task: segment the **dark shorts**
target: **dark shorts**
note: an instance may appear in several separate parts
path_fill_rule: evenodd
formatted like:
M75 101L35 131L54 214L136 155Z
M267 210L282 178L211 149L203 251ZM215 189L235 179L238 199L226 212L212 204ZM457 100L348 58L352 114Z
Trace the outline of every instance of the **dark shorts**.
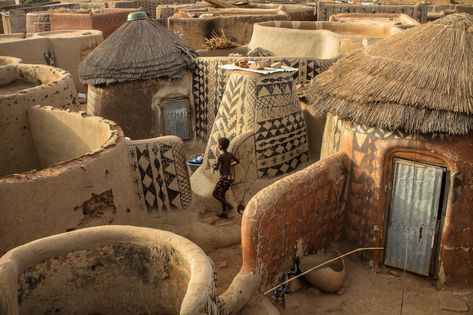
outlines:
M214 192L216 192L218 194L222 194L222 195L226 193L234 182L234 178L231 176L221 176L215 187Z

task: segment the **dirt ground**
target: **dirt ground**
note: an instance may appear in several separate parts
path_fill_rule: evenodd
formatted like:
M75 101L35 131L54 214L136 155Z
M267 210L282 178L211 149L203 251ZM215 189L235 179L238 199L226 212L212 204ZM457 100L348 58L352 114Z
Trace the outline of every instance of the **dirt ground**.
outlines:
M215 270L217 277L217 293L222 294L229 286L234 278L238 273L242 265L241 244L237 244L226 248L223 248L207 253L214 262L215 266Z
M451 314L473 314L473 291L457 291L446 288L439 288L431 281L422 277L407 273L404 279L402 271L387 268L379 273L375 272L360 264L346 259L346 277L344 287L338 294L325 294L315 288L309 286L305 281L303 288L294 293L286 295L285 304L273 302L282 314L334 314L352 315L365 314L369 315L414 314L444 315ZM404 296L403 311L401 314L401 298L403 285L404 287Z

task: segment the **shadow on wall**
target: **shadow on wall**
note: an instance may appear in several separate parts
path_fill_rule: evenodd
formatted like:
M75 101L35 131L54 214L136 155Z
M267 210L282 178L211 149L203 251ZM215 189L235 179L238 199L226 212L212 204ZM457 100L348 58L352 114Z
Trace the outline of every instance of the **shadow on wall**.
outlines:
M242 241L243 263L242 268L228 289L220 298L227 313L237 313L257 291L262 291L276 284L283 273L294 265L295 258L310 254L329 247L331 243L340 239L342 231L346 200L345 196L349 162L348 156L343 153L329 157L311 165L302 170L280 180L264 189L252 198L245 210L242 222Z

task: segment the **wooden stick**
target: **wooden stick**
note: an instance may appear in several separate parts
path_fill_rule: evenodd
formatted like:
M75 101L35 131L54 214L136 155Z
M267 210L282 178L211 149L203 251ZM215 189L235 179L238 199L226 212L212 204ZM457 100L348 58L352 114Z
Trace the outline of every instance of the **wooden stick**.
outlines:
M369 247L365 248L360 248L356 249L344 254L337 257L329 260L314 267L313 267L306 271L277 285L264 293L263 295L265 295L273 291L283 285L289 283L289 282L302 276L320 267L330 263L339 259L357 252L371 250L382 250L385 248L383 247Z

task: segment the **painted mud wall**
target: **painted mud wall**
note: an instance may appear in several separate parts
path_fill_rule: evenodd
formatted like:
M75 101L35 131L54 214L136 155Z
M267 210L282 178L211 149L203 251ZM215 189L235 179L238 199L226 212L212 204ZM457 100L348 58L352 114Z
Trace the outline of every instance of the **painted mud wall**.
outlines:
M334 242L340 239L342 232L344 215L346 206L345 191L348 174L349 159L347 155L341 153L319 161L266 187L253 197L246 207L242 220L242 246L243 264L239 273L233 281L228 290L221 296L225 309L237 313L239 308L256 292L251 290L252 286L261 292L276 284L284 272L292 268L296 258L306 254L310 254L329 247Z
M196 59L196 67L193 74L192 90L195 108L195 118L196 138L202 142L206 142L213 126L215 118L222 100L228 79L231 72L222 70L219 66L231 63L242 58L218 57L202 57ZM319 60L304 58L280 57L269 57L270 61L274 62L281 61L290 66L300 70L292 75L296 84L302 83L303 85L311 80L320 73L327 69L335 60ZM251 58L251 60L257 60L263 58Z
M88 95L87 113L107 118L114 121L121 126L125 135L133 140L144 139L163 135L162 133L161 118L159 114L160 101L169 98L188 97L192 108L192 78L191 73L186 71L181 79L169 80L171 79L140 81L121 83L105 86L89 86Z
M186 160L183 141L179 138L174 136L165 136L156 138L131 141L127 141L128 151L130 162L130 166L133 172L133 181L136 193L142 203L142 207L147 209L151 213L158 211L167 211L177 209L185 209L192 203L192 192Z
M250 202L245 210L242 223L242 240L243 262L242 271L259 271L262 275L261 290L278 282L282 272L292 267L295 257L314 252L325 248L340 239L346 202L344 194L346 181L348 176L348 158L343 154L339 154L313 164L300 171L282 179L259 192Z
M328 21L331 15L342 13L402 13L407 15L418 21L420 23L427 23L427 4L405 5L375 5L359 6L352 4L346 4L326 2L318 2L317 9L317 21Z
M0 259L0 313L5 315L38 313L45 314L89 314L93 313L108 314L206 314L217 314L218 297L216 295L212 262L199 247L183 237L160 230L127 226L102 226L56 235L38 240L14 249Z
M39 160L45 163L58 163L40 171L32 171L0 178L0 209L2 209L0 219L0 239L0 255L14 247L38 238L89 226L127 223L141 226L143 212L138 198L134 192L128 160L128 154L121 130L115 124L98 117L84 117L80 114L49 108L33 108L30 117L33 132L39 132L37 136ZM93 129L104 138L110 134L104 143L88 152L72 159L59 162L59 158L70 158L81 152L60 137L80 132L85 129ZM91 140L85 141L88 146L97 145ZM50 151L56 141L59 146ZM77 138L72 138L70 142L77 141ZM107 132L102 128L108 128Z
M446 190L446 208L442 211L445 218L443 229L440 234L440 250L437 263L436 276L446 285L458 287L473 287L473 235L471 231L471 222L473 222L473 214L471 207L473 192L473 143L471 135L463 136L450 136L435 134L413 136L399 132L391 132L376 128L370 128L345 122L335 122L336 129L332 136L332 151L344 151L351 159L349 194L348 205L345 216L344 236L353 247L374 246L385 246L386 240L387 220L390 208L393 165L394 157L442 166L447 169L448 183ZM363 255L365 260L371 260L376 264L383 264L383 252Z
M33 169L40 169L41 165L38 158L27 113L28 108L43 102L55 107L73 109L77 108L76 92L71 75L63 70L43 65L10 64L12 65L0 66L0 76L2 80L0 88L18 80L27 81L36 86L9 94L0 95L0 130L2 134L2 140L0 144L0 176L23 172Z

